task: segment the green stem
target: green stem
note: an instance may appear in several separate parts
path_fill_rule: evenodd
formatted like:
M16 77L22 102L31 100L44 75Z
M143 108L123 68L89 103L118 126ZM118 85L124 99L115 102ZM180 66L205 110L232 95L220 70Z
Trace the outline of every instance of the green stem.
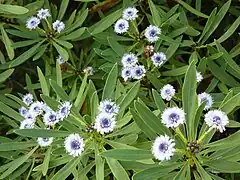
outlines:
M206 136L212 129L213 128L209 128L208 131L205 132L197 141L198 145L199 144L203 141Z
M187 140L182 133L179 128L178 126L175 130L176 133L181 139L185 144L187 144Z

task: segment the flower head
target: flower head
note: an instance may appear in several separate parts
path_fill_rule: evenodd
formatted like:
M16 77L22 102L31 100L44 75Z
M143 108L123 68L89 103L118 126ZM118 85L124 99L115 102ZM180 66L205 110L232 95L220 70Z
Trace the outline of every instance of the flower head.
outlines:
M203 77L201 73L201 72L196 72L196 80L199 84L203 79Z
M36 29L40 23L40 20L36 17L32 17L28 19L26 23L26 28L31 29L29 30Z
M62 119L67 118L70 113L70 110L72 106L73 105L69 102L67 101L63 103L59 106L59 109L57 113L59 118L61 119L59 120L64 120Z
M131 67L124 67L121 72L121 75L125 82L129 79L132 78L132 72Z
M44 138L40 137L37 139L38 144L42 147L45 147L50 145L53 141L53 137L48 138Z
M94 128L95 129L101 134L103 134L107 133L112 132L116 124L115 118L111 115L106 113L100 113L96 118Z
M156 52L158 53L154 53L152 57L151 58L151 59L153 63L156 67L160 66L167 60L166 55L162 52Z
M211 95L207 93L203 92L204 93L198 94L198 103L199 107L205 100L207 100L206 104L204 108L204 110L207 110L211 108L213 104L213 99Z
M138 14L138 10L134 7L129 7L125 9L124 8L123 15L123 19L128 20L134 20L138 17L137 12Z
M54 30L55 30L59 33L63 30L65 29L65 25L62 21L56 20L52 25Z
M138 80L143 78L144 77L146 72L145 67L141 65L136 65L138 66L133 67L132 72L132 76L133 78Z
M65 60L59 55L57 59L57 61L60 65L65 63Z
M99 106L98 108L100 113L106 113L112 115L114 115L118 113L119 111L119 106L118 106L113 102L110 100L105 100L101 101Z
M175 90L173 86L169 84L165 85L161 90L161 97L166 100L169 101L170 101L175 94Z
M162 136L157 137L154 142L152 148L152 153L156 159L161 160L159 161L169 160L174 154L175 150L174 146L175 146L174 140L169 137L170 136L164 135L160 135Z
M22 99L22 100L28 107L33 101L33 95L29 93L25 95L24 95Z
M127 32L129 27L129 25L128 21L127 21L123 19L119 19L115 24L114 26L114 30L117 34L121 34Z
M183 124L185 121L185 114L183 110L177 107L173 107L165 109L161 116L162 120L162 123L166 125L166 127L176 128L177 127L181 124Z
M36 115L29 111L24 115L26 116L24 116L26 120L32 121L35 122L36 120Z
M137 56L132 53L128 53L124 54L121 61L124 67L130 67L135 66L138 61L138 60Z
M86 67L83 71L85 74L89 75L93 75L94 73L94 71L92 67L90 66Z
M75 157L79 156L80 155L81 155L84 150L85 143L84 145L83 137L82 139L79 135L80 134L77 134L73 133L75 134L70 134L65 140L64 145L67 153L72 156Z
M225 127L229 122L229 120L226 114L223 112L219 110L213 110L209 111L206 115L205 113L205 119L204 119L206 123L210 128L214 128L218 129L221 133L224 131L225 131Z
M43 108L43 102L35 101L37 102L32 103L29 109L29 112L35 116L41 115L43 111L42 106Z
M44 114L43 119L44 124L47 126L52 126L59 122L60 119L59 118L57 113L53 111L49 111L51 112L46 112L48 113Z
M40 9L37 14L37 17L40 19L46 19L46 18L51 16L49 12L49 9Z
M159 38L158 35L162 34L161 33L161 29L156 26L150 25L146 28L145 33L146 34L144 34L147 39L150 43L156 42Z
M22 108L19 108L19 112L24 118L25 116L28 112L28 109L24 107L20 107Z
M33 121L26 119L22 121L21 122L20 127L18 128L23 129L32 129L34 126L34 121Z

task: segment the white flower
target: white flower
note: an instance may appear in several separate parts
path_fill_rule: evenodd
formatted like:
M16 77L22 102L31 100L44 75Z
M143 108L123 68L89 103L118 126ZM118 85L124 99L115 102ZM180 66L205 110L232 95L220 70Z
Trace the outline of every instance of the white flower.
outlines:
M224 131L225 131L225 127L229 122L229 120L226 114L223 112L219 110L213 110L209 111L206 115L205 113L205 119L204 119L206 123L210 128L214 128L218 129L221 133Z
M49 9L40 9L37 13L38 18L41 19L46 19L46 18L51 16L49 12Z
M19 108L19 112L24 118L25 116L28 112L28 109L24 107L20 107L22 108Z
M119 19L115 24L114 26L114 30L117 34L121 34L127 32L129 27L129 25L128 21L127 21L123 19Z
M175 94L175 90L173 86L169 84L165 85L161 90L161 97L166 100L169 101L170 101Z
M152 153L156 159L161 160L159 161L170 160L172 156L173 156L176 149L173 147L175 147L175 143L173 139L166 135L160 135L162 136L158 136L155 140L152 147Z
M24 115L26 116L24 116L26 120L32 121L35 122L36 121L36 117L35 114L34 114L29 111Z
M112 132L116 124L115 118L111 115L106 113L100 113L96 118L94 128L95 129L101 134L103 134L107 133Z
M138 60L137 56L132 53L128 53L124 54L121 61L124 67L131 67L135 65L137 65L135 64L139 61Z
M33 101L33 95L29 93L25 95L24 95L22 99L22 100L28 107Z
M65 29L65 25L62 21L56 20L52 25L54 30L55 30L59 33L63 30Z
M43 108L43 102L35 101L37 102L32 103L29 109L29 112L35 116L41 115L43 111L42 106Z
M93 75L94 71L92 67L89 66L87 67L82 71L86 74L89 75Z
M60 65L65 63L65 60L59 55L57 59L57 61Z
M65 102L60 105L57 113L59 118L61 119L59 120L62 120L67 117L68 117L69 113L70 115L70 110L72 106L73 105L69 102L67 101Z
M83 138L80 137L79 134L73 133L75 134L71 134L65 139L64 146L65 148L67 153L72 156L75 157L81 155L84 150L84 146L85 146L83 139Z
M201 73L201 72L196 72L196 80L199 84L203 79L203 77Z
M123 15L123 19L128 20L134 20L138 17L137 12L138 14L138 10L134 7L129 7L125 9L124 8Z
M23 129L32 129L34 126L34 121L33 121L26 119L22 121L21 122L20 127L18 128Z
M113 102L110 100L105 100L101 101L99 106L98 108L100 113L106 113L112 115L114 115L118 113L119 111L119 106L118 106Z
M48 113L44 114L43 119L44 124L47 126L52 126L59 122L60 118L59 120L58 114L53 111L49 111L51 112L46 112Z
M136 65L138 66L133 67L132 72L132 76L133 78L138 80L143 78L144 77L146 72L145 67L141 65Z
M144 34L148 41L151 43L158 41L159 37L157 36L161 34L161 29L156 26L150 25L146 28L145 33L146 34Z
M156 52L158 53L154 53L152 57L151 58L151 59L153 63L156 67L160 66L167 60L166 55L162 52Z
M213 99L211 95L207 93L203 92L204 93L198 94L198 103L199 107L205 100L207 100L206 104L204 108L204 110L207 110L211 108L213 104Z
M29 30L36 29L40 23L40 20L36 17L32 17L28 19L26 23L26 28L31 29Z
M37 139L38 144L42 147L49 146L53 141L53 137L48 138L44 138L40 137Z
M181 124L183 124L185 121L185 114L183 110L177 107L173 107L165 109L161 116L162 120L162 123L166 125L166 127L176 128L177 127Z
M132 78L132 72L131 67L124 67L121 72L121 75L125 82L129 79Z

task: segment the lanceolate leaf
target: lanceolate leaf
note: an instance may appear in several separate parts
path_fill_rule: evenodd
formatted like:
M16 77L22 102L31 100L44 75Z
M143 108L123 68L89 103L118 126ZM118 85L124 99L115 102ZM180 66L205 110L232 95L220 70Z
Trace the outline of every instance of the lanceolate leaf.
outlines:
M66 131L49 130L47 129L18 129L13 131L15 132L15 133L22 136L31 137L47 137L45 138L50 137L64 137L70 134L70 132Z

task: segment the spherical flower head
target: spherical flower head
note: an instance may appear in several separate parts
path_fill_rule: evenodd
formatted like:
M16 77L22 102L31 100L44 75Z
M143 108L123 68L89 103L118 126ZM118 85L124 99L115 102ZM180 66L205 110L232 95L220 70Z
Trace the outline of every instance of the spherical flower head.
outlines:
M42 107L43 109L43 102L35 101L37 102L32 103L29 109L29 112L35 116L41 115L43 111Z
M124 67L131 67L135 66L138 61L138 60L137 56L132 53L128 53L124 54L121 61Z
M213 99L211 95L207 93L203 92L204 93L198 94L198 106L199 106L206 100L207 100L206 105L205 104L204 110L207 110L211 108L213 104Z
M37 140L38 144L42 147L45 147L50 145L50 143L51 145L53 141L53 137L45 138L39 137Z
M29 93L25 95L24 95L22 99L23 102L28 106L33 103L33 95Z
M28 112L28 109L24 107L20 107L22 108L19 108L19 112L24 118L25 116Z
M68 117L70 113L70 108L71 110L72 104L69 102L67 101L65 102L60 105L57 113L59 118L61 119L59 120L63 120L63 119Z
M57 59L57 61L60 65L65 63L65 60L59 55Z
M119 111L119 106L116 105L113 101L109 100L104 100L102 101L101 101L99 106L98 108L100 113L106 113L110 115L116 115Z
M204 119L206 123L210 128L214 128L218 129L221 133L224 131L225 131L225 127L229 122L228 116L223 112L219 110L213 110L209 111L206 115L205 113L205 119Z
M101 134L103 134L107 133L112 132L116 124L115 118L111 115L106 113L100 113L96 118L95 122L94 129Z
M196 80L199 84L203 79L203 77L201 73L201 72L196 72Z
M162 119L162 123L167 126L166 127L170 128L168 127L175 128L179 126L179 125L184 123L185 121L185 114L183 110L177 107L172 107L165 109L161 116Z
M20 127L18 128L23 129L32 129L34 126L34 121L33 121L26 119L22 121L21 122Z
M134 20L138 17L137 12L138 14L138 10L134 7L129 7L123 10L123 17L122 15L123 19L128 20Z
M26 23L26 28L31 29L29 30L36 29L40 23L40 20L36 17L32 17L28 19Z
M46 18L51 16L49 12L49 9L40 9L37 13L37 17L40 19L46 19Z
M158 53L154 53L154 54L151 58L151 59L153 63L156 67L160 66L167 60L166 55L162 52L156 52Z
M152 148L152 153L156 159L162 161L166 160L170 160L172 156L173 156L176 149L173 147L175 147L175 143L173 139L166 135L162 135L158 137L157 137L154 142Z
M114 31L118 34L122 34L128 31L129 27L129 25L128 21L127 21L123 19L119 19L115 24L114 27Z
M65 29L65 25L62 21L56 20L52 25L54 30L55 30L59 33L63 30Z
M148 41L148 42L152 43L158 41L159 37L157 36L161 34L161 29L156 26L150 25L146 28L145 33L146 34L144 34Z
M24 118L27 120L34 122L36 121L36 117L35 114L34 114L30 111L29 111L25 114Z
M131 67L124 67L121 72L121 75L125 82L129 79L133 78L132 77L132 71Z
M52 126L59 122L60 120L57 113L53 111L49 111L51 112L46 112L48 113L44 114L43 119L44 124L47 126Z
M133 79L138 79L136 80L142 79L145 75L146 71L144 66L140 65L136 65L138 66L133 67L132 71L132 75Z
M89 75L93 75L94 73L94 71L92 67L90 66L86 67L83 71L85 74Z
M169 84L165 85L160 91L161 91L161 97L166 100L169 101L170 101L175 94L175 90L173 86Z
M71 134L65 139L64 146L65 148L67 153L72 156L75 157L80 156L84 150L84 146L85 146L83 139L83 138L80 137L79 134L77 134L73 133L75 134Z

